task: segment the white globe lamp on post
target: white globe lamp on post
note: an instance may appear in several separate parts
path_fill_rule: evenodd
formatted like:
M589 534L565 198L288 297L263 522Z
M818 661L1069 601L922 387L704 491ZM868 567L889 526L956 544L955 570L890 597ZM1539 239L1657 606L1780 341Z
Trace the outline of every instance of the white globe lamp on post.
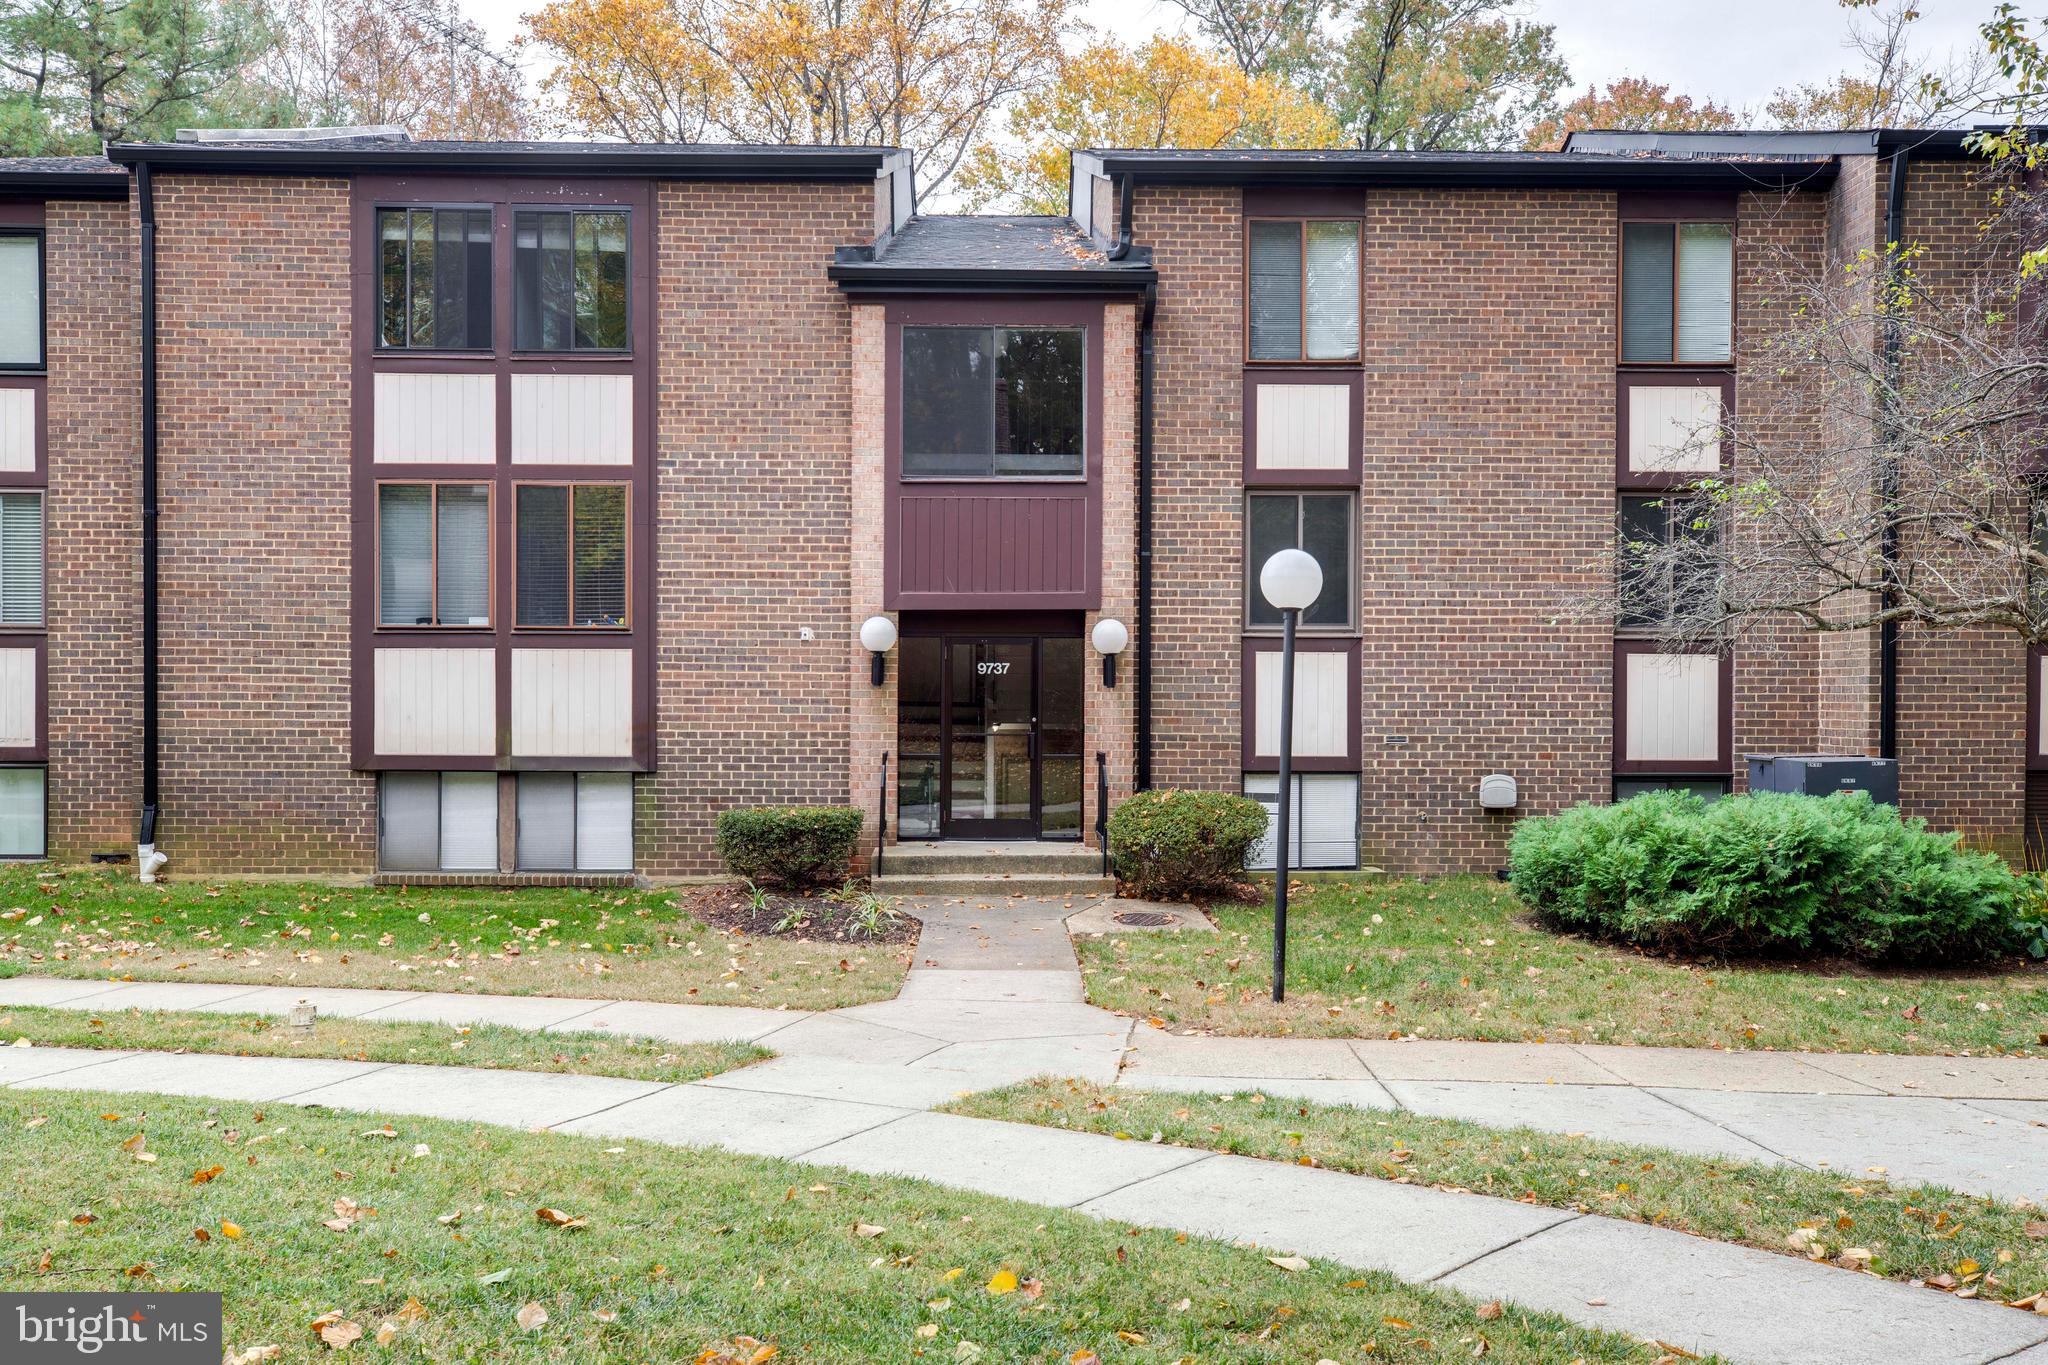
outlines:
M885 615L874 615L865 620L859 631L859 642L872 653L871 684L879 687L884 683L885 655L897 642L898 634L895 622Z
M1129 644L1129 631L1119 619L1103 618L1094 625L1090 638L1093 646L1103 657L1102 676L1104 688L1114 688L1116 684L1116 658Z
M1279 761L1277 817L1274 839L1276 876L1272 996L1274 1003L1283 1002L1287 924L1288 848L1291 825L1290 804L1293 694L1296 631L1300 614L1320 596L1324 580L1318 561L1304 551L1290 548L1277 552L1261 567L1260 592L1282 615L1283 625L1279 728Z

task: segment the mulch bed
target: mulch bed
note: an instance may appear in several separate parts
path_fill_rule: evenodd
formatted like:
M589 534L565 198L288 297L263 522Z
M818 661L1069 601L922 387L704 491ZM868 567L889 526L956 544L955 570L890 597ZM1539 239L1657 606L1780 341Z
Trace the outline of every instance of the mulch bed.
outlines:
M884 920L880 932L872 936L848 928L851 907L819 895L794 895L770 892L765 910L755 911L744 884L728 883L696 888L683 899L681 908L698 921L723 931L750 936L841 944L882 945L913 942L918 936L921 922L909 914L900 912ZM799 912L801 921L793 928L777 929L792 910Z

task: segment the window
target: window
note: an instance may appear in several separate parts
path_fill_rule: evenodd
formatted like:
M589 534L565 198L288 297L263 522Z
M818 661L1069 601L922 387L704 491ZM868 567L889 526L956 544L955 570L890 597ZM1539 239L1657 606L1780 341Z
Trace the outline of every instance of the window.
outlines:
M626 586L628 546L628 489L618 484L522 484L516 489L516 625L527 627L622 628L628 625Z
M1330 773L1295 773L1291 776L1289 869L1349 868L1358 866L1359 778L1354 774ZM1246 867L1253 869L1274 869L1275 861L1271 827L1277 819L1278 774L1245 774L1244 793L1260 801L1267 809L1268 833L1246 853Z
M902 377L903 474L907 477L1064 477L1084 474L1085 330L1078 328L994 328L907 326L903 330Z
M514 213L515 269L515 348L525 351L623 351L629 347L627 237L628 214L620 210L521 210Z
M380 280L379 347L389 349L482 350L492 349L493 264L492 213L482 208L380 209L377 214Z
M43 623L44 565L43 496L40 492L0 492L0 627L40 627Z
M491 772L385 772L380 779L379 866L388 871L498 871L498 776Z
M1301 616L1302 627L1342 630L1353 626L1353 558L1354 494L1346 493L1255 493L1248 496L1246 519L1246 620L1251 628L1280 627L1282 614L1263 598L1258 585L1259 573L1271 555L1288 548L1305 549L1323 569L1323 591Z
M1652 791L1674 790L1692 792L1710 803L1729 793L1730 779L1722 778L1651 777L1647 778L1615 778L1613 799L1618 802Z
M41 369L44 363L44 329L42 233L15 229L0 230L0 368Z
M1354 361L1360 358L1361 269L1359 220L1252 220L1247 228L1249 358L1256 361Z
M1661 363L1726 364L1732 361L1733 270L1733 227L1726 223L1623 222L1622 228L1621 360L1626 363Z
M633 778L629 773L528 772L518 778L518 867L522 870L550 870L592 872L630 872L633 867Z
M379 624L383 626L427 626L486 627L490 626L491 490L488 484L424 484L384 483L378 489Z
M1712 572L1712 565L1704 560L1648 565L1645 558L1684 536L1697 544L1705 541L1708 531L1697 518L1701 510L1688 495L1681 494L1659 497L1622 497L1619 504L1617 566L1619 606L1617 627L1624 630L1654 629L1668 619L1679 602L1697 588L1705 586L1703 576Z
M0 767L0 859L40 859L46 856L46 769L39 767Z

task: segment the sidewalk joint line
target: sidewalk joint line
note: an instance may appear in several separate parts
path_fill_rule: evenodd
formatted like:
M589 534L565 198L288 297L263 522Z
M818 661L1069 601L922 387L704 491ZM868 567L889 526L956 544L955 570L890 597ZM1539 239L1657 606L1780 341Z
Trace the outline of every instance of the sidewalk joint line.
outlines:
M545 1125L544 1130L552 1133L569 1124L576 1123L639 1101L649 1099L682 1087L684 1082L669 1082L643 1094L626 1097L583 1114L577 1115Z
M1636 1083L1593 1056L1587 1054L1586 1047L1590 1045L1565 1044L1566 1050L1600 1071L1615 1078L1615 1083L1636 1089Z
M1426 1285L1439 1283L1448 1277L1500 1253L1529 1242L1551 1231L1592 1215L1570 1211L1558 1210L1566 1216L1516 1237L1509 1241L1481 1252L1437 1274L1415 1282Z
M560 1029L567 1024L600 1012L609 1006L612 1002L598 1000L589 1008L526 1031L537 1033L545 1033ZM636 1036L640 1035L608 1034L613 1037Z
M1983 1359L1977 1365L1997 1365L1997 1362L2012 1360L2032 1350L2048 1341L2048 1329L2044 1329L2044 1335L2031 1342Z
M372 1065L369 1070L327 1081L260 1101L260 1103L298 1103L301 1096L312 1094L345 1082L361 1079L381 1072L400 1064L389 1062ZM309 1058L288 1058L283 1060L316 1060Z
M828 1150L833 1146L931 1111L914 1109L898 1112L890 1117L792 1154L783 1159L801 1161L812 1159L816 1153ZM857 1169L852 1167L841 1167L850 1170Z
M18 1088L30 1081L39 1081L49 1078L64 1075L140 1055L146 1055L147 1050L135 1049L131 1050L110 1050L103 1052L92 1050L97 1054L92 1061L81 1062L74 1066L64 1067L55 1071L39 1073L38 1075L0 1083L0 1088Z
M1638 1086L1636 1090L1668 1104L1693 1118L1704 1122L1776 1157L1782 1162L1810 1171L1819 1169L1804 1161L1799 1160L1740 1130L1709 1115L1698 1112L1659 1090Z
M1211 1162L1226 1154L1198 1149L1180 1149L1196 1153L1194 1159L1177 1164L1164 1170L1123 1182L1110 1188L1058 1207L1080 1210L1086 1204L1101 1200L1170 1175L1178 1174L1199 1165ZM1159 1144L1169 1148L1173 1144ZM1027 1127L1036 1125L1020 1125L1013 1126Z

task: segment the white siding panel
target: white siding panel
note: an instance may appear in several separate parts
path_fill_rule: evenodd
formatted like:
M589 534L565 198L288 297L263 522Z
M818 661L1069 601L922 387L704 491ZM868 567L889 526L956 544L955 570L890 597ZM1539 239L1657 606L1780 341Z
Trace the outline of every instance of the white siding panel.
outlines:
M0 649L0 748L25 748L37 744L38 684L34 649Z
M1631 761L1711 761L1720 757L1719 720L1720 659L1714 655L1633 653L1626 655L1626 732L1623 757Z
M1263 470L1343 470L1349 465L1351 400L1350 386L1342 384L1261 384L1257 385L1256 467Z
M0 388L0 472L32 472L35 467L35 441L36 433L35 410L36 394L32 389L20 388Z
M493 464L496 459L496 379L492 374L412 374L380 373L374 376L374 459L379 462Z
M1720 467L1719 425L1721 394L1717 386L1630 385L1629 390L1628 468L1636 472L1711 473Z
M1296 662L1293 752L1296 757L1345 757L1348 749L1348 722L1349 656L1342 652L1297 650ZM1254 655L1254 687L1255 753L1278 756L1282 660L1280 651L1260 651Z
M494 649L382 648L375 650L375 748L380 755L487 756L496 754L496 695Z
M632 650L623 648L589 649L515 649L512 664L512 750L514 757L630 757L632 753Z
M625 465L632 463L632 418L633 378L629 375L519 374L511 378L512 461L519 464Z
M2037 708L2036 743L2043 752L2048 752L2048 654L2044 654L2035 665L2040 675L2037 679Z

